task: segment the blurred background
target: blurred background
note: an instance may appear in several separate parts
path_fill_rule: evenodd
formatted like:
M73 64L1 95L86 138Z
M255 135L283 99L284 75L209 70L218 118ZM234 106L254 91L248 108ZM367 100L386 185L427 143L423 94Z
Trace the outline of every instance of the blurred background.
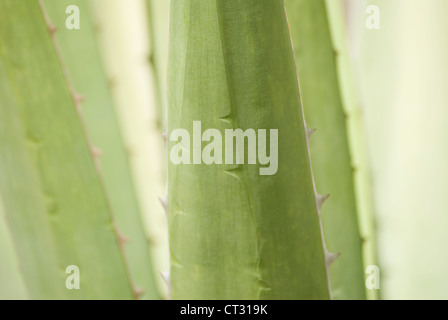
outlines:
M371 177L378 244L378 256L382 278L381 297L385 299L448 299L448 288L443 273L448 267L448 256L446 251L448 218L448 204L445 197L448 190L448 42L448 22L446 18L448 11L448 2L441 0L385 0L369 1L347 0L345 4L348 44L353 64L365 129L369 162L371 169ZM378 6L380 17L380 29L370 30L365 26L372 12L365 12L369 5Z

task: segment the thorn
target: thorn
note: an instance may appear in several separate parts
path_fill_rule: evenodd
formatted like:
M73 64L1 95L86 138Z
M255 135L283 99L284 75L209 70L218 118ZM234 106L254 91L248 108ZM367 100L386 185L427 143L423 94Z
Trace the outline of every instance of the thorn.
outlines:
M331 253L326 250L325 251L325 260L326 264L328 267L332 265L340 256L342 254L338 253Z
M161 275L168 288L168 299L171 300L171 279L170 272L160 272Z
M99 33L103 32L102 31L102 27L99 23L95 23L93 26L94 32Z
M125 149L127 153L130 158L135 157L137 153L135 147L132 145L125 145Z
M57 30L57 27L56 27L51 24L47 24L47 27L49 32L51 36L54 36Z
M330 196L329 194L325 195L317 195L316 198L318 209L320 211L322 207L325 202Z
M85 97L84 96L77 93L74 94L74 99L77 104L80 103L84 102L85 101Z
M158 239L155 237L148 236L147 235L146 240L149 246L152 246L157 245Z
M220 120L228 124L232 125L233 121L234 121L233 116L231 111L229 114L218 118L218 120Z
M97 159L101 157L102 155L103 157L103 151L100 149L94 146L91 147L91 152L94 158Z
M153 67L155 63L155 59L153 50L150 50L152 51L148 54L147 59L149 63L150 63Z
M317 129L313 128L315 129L313 129L306 127L306 133L308 140L314 132L316 132Z
M114 222L114 227L118 240L120 246L124 247L125 244L130 241L123 233L121 233L115 223Z
M171 285L170 272L160 272L161 275L166 284L169 286Z
M145 292L142 288L134 287L133 289L133 293L136 300L140 300L143 295Z
M166 214L168 215L169 206L168 201L168 200L167 196L163 196L165 197L159 197L159 200L164 209Z
M163 139L166 144L167 142L167 138L168 140L167 133L166 131L165 131L161 133Z
M117 81L116 77L112 76L108 78L108 84L110 88L113 88L117 86Z
M118 240L119 238L120 245L124 245L130 241L129 238L128 238L121 234L118 234Z
M333 53L335 57L339 56L340 54L338 49L334 48L333 49Z

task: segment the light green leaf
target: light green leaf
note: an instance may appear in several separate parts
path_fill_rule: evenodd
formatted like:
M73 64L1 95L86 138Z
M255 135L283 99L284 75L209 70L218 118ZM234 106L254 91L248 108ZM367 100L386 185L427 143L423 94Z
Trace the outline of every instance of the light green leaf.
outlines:
M136 191L145 222L145 228L155 269L158 273L169 271L169 260L167 218L159 199L167 192L165 184L166 176L163 138L161 129L157 125L158 120L156 107L154 103L156 94L153 89L149 61L150 51L147 21L146 0L129 1L125 0L90 0L87 2L97 32L96 37L107 76L111 85L111 91L126 148L128 152L130 164L136 187ZM167 296L166 284L160 275L156 278L162 295Z
M147 299L157 299L158 295L154 281L154 273L149 256L149 250L140 212L135 193L126 151L122 139L107 81L99 54L89 10L85 0L44 0L46 10L52 23L58 30L55 34L60 50L63 61L76 92L83 97L82 114L91 141L99 153L98 160L108 199L120 234L126 238L124 249L134 285L144 293L140 298ZM73 4L78 6L82 23L79 30L66 28L66 20L70 14L66 14L66 8Z
M158 115L158 128L166 130L167 86L168 41L169 39L169 15L170 1L164 0L147 0L147 5L149 21L149 29L151 46L150 61L154 80L155 94L154 92Z
M286 0L285 2L295 53L306 120L309 127L317 130L310 139L311 156L317 189L319 193L331 195L323 207L321 213L326 244L329 252L342 254L330 269L330 275L333 298L338 299L365 299L365 290L363 270L363 264L354 183L354 170L350 154L347 133L346 115L344 110L340 89L336 58L338 53L333 46L325 0Z

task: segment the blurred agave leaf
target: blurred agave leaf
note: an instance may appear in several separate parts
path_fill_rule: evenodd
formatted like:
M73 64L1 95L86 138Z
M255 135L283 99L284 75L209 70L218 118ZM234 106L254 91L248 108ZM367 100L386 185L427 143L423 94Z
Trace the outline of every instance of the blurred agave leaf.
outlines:
M135 297L114 227L111 212L92 158L91 150L77 112L75 97L68 86L40 7L41 1L30 1L0 0L0 11L0 187L8 222L30 298L39 299L86 299L131 298ZM81 273L81 290L66 290L66 268L69 264L78 266Z
M13 241L7 225L7 218L5 214L1 196L0 199L0 300L23 299L27 299L27 293L23 277L20 271L19 266L18 258L15 250Z
M156 95L149 62L150 50L147 19L146 0L89 0L87 3L91 12L102 60L104 64L123 137L128 154L131 168L135 183L137 196L143 214L151 251L156 272L169 270L167 218L159 199L164 195L166 174L162 130L158 127L157 102ZM158 275L157 279L163 295L167 296L167 289L162 277Z
M365 292L362 255L352 166L347 135L346 115L341 95L337 65L337 50L333 45L325 0L286 0L285 3L293 42L301 88L302 97L307 125L311 128L316 128L317 132L313 134L310 141L311 156L317 191L332 195L322 208L322 220L326 244L329 251L340 253L340 257L332 266L330 270L332 291L334 299L365 299Z
M167 75L168 53L169 27L169 15L170 1L166 0L147 0L147 4L149 21L149 27L151 47L150 60L152 67L155 91L154 94L158 110L158 122L161 130L166 130L166 119L165 119L167 104Z
M341 96L346 117L348 136L351 154L351 159L354 177L357 209L360 233L362 240L362 248L364 268L366 271L369 266L378 265L377 256L377 244L375 218L375 208L373 198L371 175L371 167L368 155L367 141L365 123L358 83L356 81L356 74L354 67L353 55L350 49L350 43L356 43L355 39L358 31L349 29L356 19L351 20L344 10L350 9L342 4L346 1L340 0L326 0L328 16L330 22L333 41L333 45L335 49L338 74L340 85ZM366 286L367 298L371 300L376 300L379 296L379 291ZM358 10L359 6L363 6L360 0L352 10ZM366 280L370 274L366 272L365 276Z
M175 165L170 162L169 187L171 270L173 299L327 299L329 295L323 245L317 210L305 130L290 38L282 0L232 1L217 1L173 0L171 4L169 76L169 132L178 128L191 130L194 120L201 120L203 128L216 128L222 133L227 129L278 129L278 173L270 176L259 176L260 165Z
M143 291L142 299L157 299L158 295L154 281L154 274L149 255L149 251L139 206L136 197L127 155L122 139L107 81L98 50L94 32L94 28L89 15L88 7L85 0L44 0L46 10L53 25L57 28L56 37L64 64L75 89L83 97L82 112L85 125L92 143L100 154L98 157L101 173L109 200L119 231L127 240L124 247L128 265L134 285ZM66 10L71 5L77 5L82 16L82 27L78 30L70 30L65 26L67 17Z
M379 7L381 15L381 30L364 30L359 51L359 78L363 95L374 175L374 187L376 204L378 212L378 229L380 260L382 268L382 292L385 299L448 299L448 286L445 275L448 264L448 257L445 253L447 240L446 229L448 222L448 205L445 195L448 190L448 107L448 39L446 35L448 4L445 0L434 0L428 1L379 0L367 2Z

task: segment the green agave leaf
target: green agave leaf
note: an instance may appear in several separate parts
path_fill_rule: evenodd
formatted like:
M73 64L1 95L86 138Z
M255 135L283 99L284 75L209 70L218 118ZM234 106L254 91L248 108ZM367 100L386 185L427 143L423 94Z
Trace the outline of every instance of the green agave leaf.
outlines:
M56 37L65 66L76 90L84 99L82 106L82 114L91 141L101 154L98 160L107 194L120 234L127 239L124 247L128 265L134 285L143 291L142 299L157 299L158 295L154 281L154 274L149 255L149 249L135 192L126 150L123 143L119 126L116 117L115 110L98 50L94 32L94 27L91 21L89 9L85 0L44 0L46 10L53 25L57 28ZM68 15L65 9L72 5L76 5L79 9L82 25L79 30L70 30L65 26Z
M301 88L303 105L308 126L318 130L310 139L311 157L318 192L332 195L323 207L321 213L326 244L329 251L341 254L340 258L330 267L330 275L332 292L335 299L366 299L365 291L361 242L358 222L353 170L347 135L346 115L340 90L335 49L333 45L325 0L286 0L285 3L293 42Z
M351 156L352 167L354 168L354 176L359 224L362 241L362 250L366 281L370 275L368 271L369 266L377 266L378 262L376 222L374 201L373 197L371 163L369 157L366 127L366 119L363 110L359 87L354 67L355 63L350 49L347 34L351 36L352 42L361 28L355 28L351 27L358 18L363 18L362 14L357 14L353 11L353 17L344 15L344 10L358 10L364 4L356 2L357 8L343 7L343 1L326 0L327 7L331 28L334 48L337 53L336 59L342 99L346 117ZM368 300L375 300L379 298L380 290L365 287Z
M19 268L19 263L10 232L9 231L1 197L0 198L0 300L21 299L27 299L27 293L23 277Z
M74 97L68 86L40 7L41 1L0 0L0 190L3 197L8 222L30 298L39 299L86 299L131 298L135 296L132 289L107 200L87 142L83 126L79 120ZM66 290L66 267L74 264L80 268L80 290Z
M282 0L234 1L214 1L172 0L171 6L169 77L169 133L178 128L186 129L192 134L193 121L201 121L202 129L215 128L223 134L225 129L278 129L278 173L261 177L259 171L261 165L174 165L171 161L169 167L169 202L172 296L177 299L328 299L329 295L324 253L304 124L290 38ZM171 142L169 146L174 147L178 142Z

